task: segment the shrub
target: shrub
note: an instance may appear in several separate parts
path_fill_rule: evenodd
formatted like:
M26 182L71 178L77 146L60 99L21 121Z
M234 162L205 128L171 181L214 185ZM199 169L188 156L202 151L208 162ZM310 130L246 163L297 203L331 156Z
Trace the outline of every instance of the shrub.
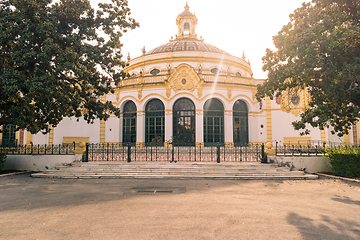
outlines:
M4 169L2 168L4 168L7 154L5 153L0 153L0 171Z
M353 146L346 146L335 148L337 147L331 147L325 150L329 158L330 162L330 164L333 170L333 174L344 177L360 177L360 148L358 145L357 147Z

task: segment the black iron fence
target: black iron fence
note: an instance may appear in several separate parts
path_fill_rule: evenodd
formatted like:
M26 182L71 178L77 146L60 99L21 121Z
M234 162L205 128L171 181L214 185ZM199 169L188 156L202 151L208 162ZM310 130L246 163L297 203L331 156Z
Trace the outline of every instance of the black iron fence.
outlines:
M293 144L287 143L281 144L277 142L276 141L275 150L276 155L281 156L281 155L286 156L312 156L325 155L327 147L343 147L343 143L328 142L318 141L308 141L305 143Z
M129 162L136 161L161 162L218 162L216 163L225 162L257 162L265 160L264 145L257 144L253 144L242 146L227 147L223 145L216 145L203 147L195 146L177 146L173 143L166 147L155 144L151 146L140 146L116 144L86 144L86 152L83 161L125 161Z
M50 144L52 145L36 145L30 144L22 146L6 147L0 147L0 152L2 153L22 155L68 155L75 154L75 143L73 144L62 144L56 145Z

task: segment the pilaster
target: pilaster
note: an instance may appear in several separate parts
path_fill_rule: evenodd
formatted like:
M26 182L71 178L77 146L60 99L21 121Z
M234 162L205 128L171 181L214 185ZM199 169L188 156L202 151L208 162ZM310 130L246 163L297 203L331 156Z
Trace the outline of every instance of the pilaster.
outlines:
M136 133L137 137L136 136L137 145L140 144L138 145L145 143L145 111L137 111L137 129Z
M164 142L167 141L172 140L173 138L173 111L171 110L165 110L165 137Z
M272 142L272 120L271 105L271 101L269 97L266 97L266 112L267 134L267 142L273 143Z
M50 125L49 128L49 142L48 140L49 145L52 145L53 143L53 133L54 129L52 125Z
M204 145L204 136L203 121L204 123L203 115L203 111L202 109L198 110L197 108L196 112L195 119L196 126L195 131L196 136L195 137L197 146L199 144L200 144Z
M233 143L233 110L225 110L224 113L224 140L225 144Z

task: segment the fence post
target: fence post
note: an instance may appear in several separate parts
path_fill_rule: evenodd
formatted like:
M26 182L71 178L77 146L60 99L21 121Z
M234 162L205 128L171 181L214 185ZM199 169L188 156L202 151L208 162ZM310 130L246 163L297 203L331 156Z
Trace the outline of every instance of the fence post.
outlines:
M264 144L265 143L262 143L261 148L261 163L267 163L267 159L265 155Z
M217 145L217 163L220 163L220 145Z
M174 162L174 143L172 143L172 158L171 162Z
M128 148L128 153L127 162L131 162L131 146L129 143Z
M89 147L89 143L86 143L86 147L85 156L83 158L83 162L88 162Z

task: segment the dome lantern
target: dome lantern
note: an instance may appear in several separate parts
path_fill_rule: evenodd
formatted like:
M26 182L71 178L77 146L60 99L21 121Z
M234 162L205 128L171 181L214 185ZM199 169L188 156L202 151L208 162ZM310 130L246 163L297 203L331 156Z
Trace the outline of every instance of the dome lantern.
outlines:
M196 33L195 29L196 29L197 22L198 20L196 16L189 11L189 7L187 2L185 7L185 10L180 14L179 14L176 20L176 23L178 27L178 30L177 39L186 38L193 38L197 39Z

